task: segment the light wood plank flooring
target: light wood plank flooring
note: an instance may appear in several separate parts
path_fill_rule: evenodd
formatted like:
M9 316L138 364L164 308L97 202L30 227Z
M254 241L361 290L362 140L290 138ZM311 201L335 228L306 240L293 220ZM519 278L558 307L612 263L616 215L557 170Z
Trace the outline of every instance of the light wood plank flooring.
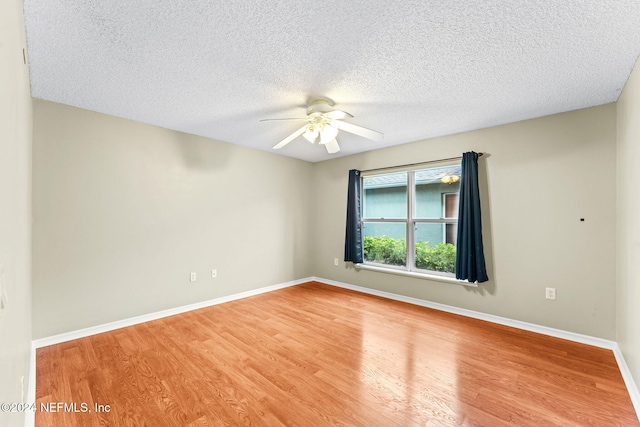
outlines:
M36 426L304 426L583 426L639 426L636 416L612 352L605 350L312 282L151 322L39 349L37 353L37 404L73 403L77 406L57 407L60 412L36 412ZM109 405L109 412L95 412L95 405Z

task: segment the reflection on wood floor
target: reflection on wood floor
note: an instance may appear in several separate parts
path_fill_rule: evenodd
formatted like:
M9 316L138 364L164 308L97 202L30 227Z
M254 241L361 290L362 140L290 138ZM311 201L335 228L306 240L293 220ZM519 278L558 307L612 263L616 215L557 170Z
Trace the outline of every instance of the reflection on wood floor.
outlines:
M613 352L313 282L40 349L37 353L37 401L36 426L71 426L384 426L639 426ZM49 412L41 410L42 405L57 410Z

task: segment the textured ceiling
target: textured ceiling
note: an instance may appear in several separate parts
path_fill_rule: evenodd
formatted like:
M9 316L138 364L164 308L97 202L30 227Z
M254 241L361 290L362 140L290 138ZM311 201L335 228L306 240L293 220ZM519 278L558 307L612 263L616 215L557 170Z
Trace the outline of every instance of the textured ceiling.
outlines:
M401 1L324 1L100 0L24 0L32 90L35 97L267 151L274 145L302 125L297 122L258 122L262 118L303 117L307 99L324 95L355 116L347 121L385 133L383 142L375 142L341 132L338 137L342 151L333 155L300 137L276 153L311 161L315 161L617 101L640 50L640 0L597 1L563 0L514 1L496 0Z

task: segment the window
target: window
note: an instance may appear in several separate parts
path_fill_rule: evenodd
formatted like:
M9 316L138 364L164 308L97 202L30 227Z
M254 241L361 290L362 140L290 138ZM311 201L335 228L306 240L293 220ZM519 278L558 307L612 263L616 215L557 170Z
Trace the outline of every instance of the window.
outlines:
M458 207L459 193L444 193L443 196L443 207L444 213L443 217L446 219L457 219L458 213ZM445 242L455 245L457 238L457 221L455 225L451 223L445 225L446 230L445 235Z
M451 165L383 174L363 176L363 213L364 263L413 272L453 276L455 271L457 228L459 179L461 172L460 163Z

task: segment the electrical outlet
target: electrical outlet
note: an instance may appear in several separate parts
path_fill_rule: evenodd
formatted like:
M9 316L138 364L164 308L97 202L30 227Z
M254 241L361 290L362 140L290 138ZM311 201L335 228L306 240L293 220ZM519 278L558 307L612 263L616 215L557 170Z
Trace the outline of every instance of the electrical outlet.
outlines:
M196 272L191 272L190 275L190 280L191 282L195 282L197 280L197 276Z
M211 273L212 277L213 278L217 278L217 269L212 269Z
M338 258L334 258L334 266L338 266L339 264L339 260Z
M547 287L545 293L546 299L552 300L556 300L556 288L551 288Z

